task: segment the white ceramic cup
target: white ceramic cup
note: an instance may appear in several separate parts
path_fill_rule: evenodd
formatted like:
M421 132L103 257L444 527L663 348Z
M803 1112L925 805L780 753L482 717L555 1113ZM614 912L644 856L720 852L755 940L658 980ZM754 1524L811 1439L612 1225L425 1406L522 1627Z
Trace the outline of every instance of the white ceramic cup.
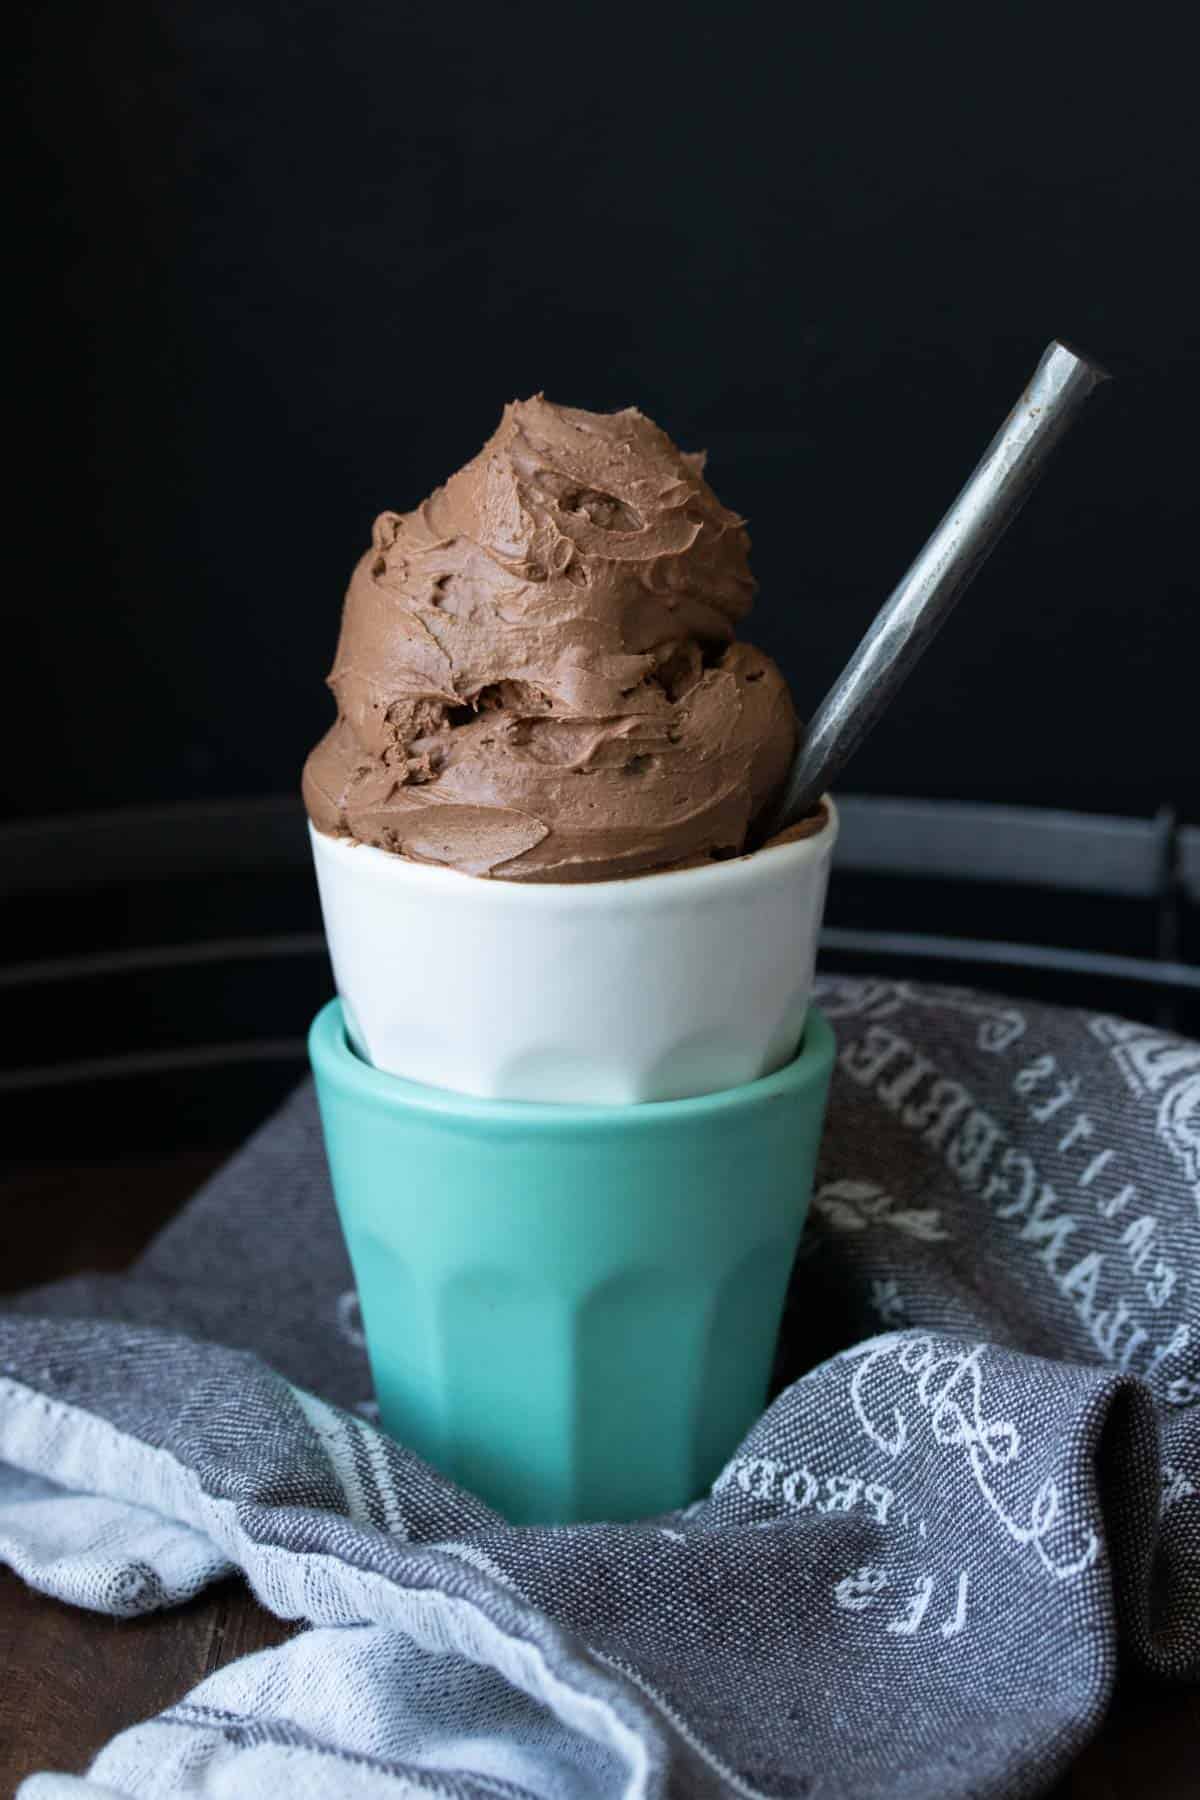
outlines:
M838 816L826 798L827 823L816 835L703 867L663 874L579 884L520 883L474 877L310 830L324 920L337 985L354 1047L379 1069L421 1083L490 1099L616 1105L681 1098L733 1088L779 1068L795 1054L803 1032Z

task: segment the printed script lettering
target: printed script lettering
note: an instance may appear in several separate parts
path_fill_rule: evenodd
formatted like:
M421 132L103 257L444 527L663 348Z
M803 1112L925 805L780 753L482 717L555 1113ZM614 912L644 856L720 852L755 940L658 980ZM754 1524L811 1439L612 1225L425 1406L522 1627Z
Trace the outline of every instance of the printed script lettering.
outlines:
M1155 1108L1157 1136L1178 1163L1200 1211L1200 1046L1145 1025L1102 1015L1089 1021L1091 1035L1108 1048L1128 1088L1140 1099L1149 1099Z
M882 1627L888 1634L901 1637L914 1636L923 1628L939 1579L931 1574L922 1574L906 1585L902 1576L892 1570L874 1566L865 1566L838 1581L833 1589L835 1605L844 1612L863 1614L882 1607L886 1609ZM966 1625L970 1573L964 1569L957 1575L950 1612L937 1623L938 1634L945 1640L957 1637ZM891 1610L888 1602L894 1602L899 1610Z
M812 1510L821 1513L843 1513L862 1508L881 1526L886 1523L895 1499L893 1489L855 1473L815 1472L805 1464L791 1468L769 1457L751 1458L735 1458L720 1474L712 1489L714 1495L733 1487L752 1499L773 1502L790 1512Z
M855 1420L873 1445L890 1459L899 1460L912 1445L915 1431L921 1426L938 1446L961 1454L979 1494L1014 1543L1031 1548L1046 1571L1058 1580L1068 1580L1090 1567L1099 1554L1099 1540L1090 1530L1079 1542L1063 1545L1062 1538L1069 1537L1058 1483L1047 1475L1024 1501L1012 1499L1023 1446L1013 1421L990 1415L984 1396L984 1344L966 1350L941 1344L931 1336L888 1334L844 1353L846 1361L856 1363L848 1391Z
M1169 1404L1188 1405L1200 1397L1200 1383L1178 1365L1193 1343L1188 1324L1155 1330L1151 1320L1181 1294L1179 1269L1167 1253L1160 1221L1142 1205L1137 1182L1127 1178L1121 1149L1100 1143L1096 1122L1081 1104L1080 1077L1062 1069L1054 1055L1026 1056L1009 1079L1010 1093L1047 1141L1057 1179L1050 1181L1033 1156L1013 1142L1005 1125L981 1106L967 1085L946 1075L891 1024L880 1023L880 1012L895 1013L882 983L866 985L859 1034L844 1040L838 1063L848 1077L936 1152L963 1191L980 1197L1071 1307L1100 1355L1121 1369L1142 1374ZM1110 1240L1101 1251L1077 1245L1082 1222L1088 1213L1107 1228ZM983 1032L978 1046L1000 1057L1021 1043L1015 1032ZM835 1183L821 1191L826 1211L837 1204L841 1229L850 1213ZM853 1010L843 996L843 1013Z

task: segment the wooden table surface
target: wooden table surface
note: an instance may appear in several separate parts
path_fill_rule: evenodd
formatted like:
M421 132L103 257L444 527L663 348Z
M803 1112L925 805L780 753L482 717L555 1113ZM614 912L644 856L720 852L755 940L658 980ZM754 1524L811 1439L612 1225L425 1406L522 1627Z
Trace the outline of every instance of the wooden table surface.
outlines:
M25 1775L43 1768L79 1773L116 1732L169 1706L215 1669L253 1651L280 1643L301 1627L281 1622L263 1610L239 1581L224 1581L181 1608L128 1621L80 1612L27 1590L8 1570L0 1570L0 1795L8 1796ZM225 1154L196 1150L165 1156L94 1165L45 1161L8 1172L0 1181L0 1215L7 1223L3 1284L9 1291L85 1268L122 1268ZM1200 1793L1200 1688L1164 1690L1125 1686L1101 1734L1058 1788L1053 1800L1196 1800Z

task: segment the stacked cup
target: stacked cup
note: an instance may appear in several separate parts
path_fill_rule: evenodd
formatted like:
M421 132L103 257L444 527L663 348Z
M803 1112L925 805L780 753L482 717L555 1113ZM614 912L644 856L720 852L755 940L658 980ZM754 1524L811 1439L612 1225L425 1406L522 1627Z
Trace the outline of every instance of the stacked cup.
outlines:
M317 1015L310 1046L336 1199L356 1276L383 1426L515 1522L639 1517L687 1504L712 1480L764 1402L783 1300L809 1197L833 1055L831 1031L808 1001L837 815L826 799L820 829L734 859L638 878L570 884L485 881L313 830L311 840L339 998Z

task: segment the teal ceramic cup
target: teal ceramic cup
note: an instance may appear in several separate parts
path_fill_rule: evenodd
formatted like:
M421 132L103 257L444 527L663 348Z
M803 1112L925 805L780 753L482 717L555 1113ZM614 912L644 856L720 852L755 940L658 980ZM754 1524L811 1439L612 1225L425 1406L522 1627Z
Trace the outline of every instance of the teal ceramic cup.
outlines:
M742 1086L689 1099L622 1106L585 1106L484 1100L410 1082L375 1069L351 1050L336 1000L313 1021L310 1048L334 1191L357 1283L381 1422L388 1432L516 1523L646 1517L687 1503L706 1491L764 1403L786 1288L809 1200L834 1051L831 1029L816 1009L809 1012L801 1051L784 1069Z

